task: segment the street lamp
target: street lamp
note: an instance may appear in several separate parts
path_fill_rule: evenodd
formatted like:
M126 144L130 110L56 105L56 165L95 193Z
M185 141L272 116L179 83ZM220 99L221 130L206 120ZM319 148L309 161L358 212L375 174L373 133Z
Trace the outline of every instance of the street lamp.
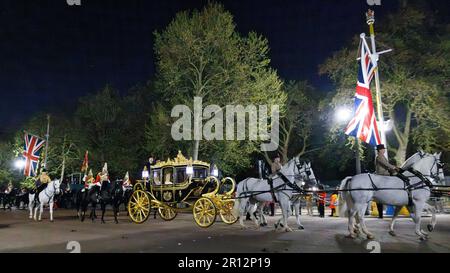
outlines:
M335 114L335 118L336 118L338 122L344 122L350 120L351 116L352 116L352 112L349 108L345 107L340 107L336 110Z
M25 163L26 163L24 159L16 159L14 162L14 167L18 169L23 169L25 167Z
M393 129L393 120L390 119L386 121L385 120L383 128L385 132L390 131Z

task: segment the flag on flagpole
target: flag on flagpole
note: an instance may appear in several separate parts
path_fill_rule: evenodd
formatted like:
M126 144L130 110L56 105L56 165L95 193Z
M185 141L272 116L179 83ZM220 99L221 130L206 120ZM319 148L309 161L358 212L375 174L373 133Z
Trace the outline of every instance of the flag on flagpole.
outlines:
M85 154L83 163L81 168L81 172L85 172L86 173L89 167L88 156L88 151L86 151Z
M370 89L370 83L373 77L376 66L372 61L370 55L370 51L365 41L362 41L361 46L361 55L359 60L358 79L357 81L354 105L353 117L345 130L345 134L359 138L362 141L374 146L381 144L377 123L375 116L372 97Z
M24 138L25 142L23 156L25 160L24 175L28 177L31 176L36 176L38 167L38 164L40 157L41 150L45 144L45 140L29 133L25 132Z

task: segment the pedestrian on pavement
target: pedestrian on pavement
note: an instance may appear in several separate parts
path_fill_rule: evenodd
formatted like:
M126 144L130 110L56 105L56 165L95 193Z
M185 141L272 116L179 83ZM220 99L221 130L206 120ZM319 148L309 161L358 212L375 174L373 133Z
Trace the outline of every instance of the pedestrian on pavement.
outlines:
M320 192L318 194L318 206L319 216L322 218L326 217L325 216L325 208L326 198L326 194L324 191L323 193L324 187L323 185L319 185L319 187L318 187Z
M330 217L331 217L335 216L336 212L336 208L338 197L337 192L333 192L331 196L330 197L330 202L329 206L331 210L331 214Z

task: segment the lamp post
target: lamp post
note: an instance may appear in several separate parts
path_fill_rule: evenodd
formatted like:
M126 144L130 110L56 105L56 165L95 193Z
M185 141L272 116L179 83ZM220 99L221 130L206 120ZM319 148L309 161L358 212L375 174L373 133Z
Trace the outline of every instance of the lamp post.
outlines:
M343 123L349 121L352 116L352 111L349 109L345 107L338 107L335 113L336 118L339 123ZM360 141L357 137L356 139L356 143L355 160L356 170L356 174L360 174L361 172L361 168L360 153L359 148L360 150Z

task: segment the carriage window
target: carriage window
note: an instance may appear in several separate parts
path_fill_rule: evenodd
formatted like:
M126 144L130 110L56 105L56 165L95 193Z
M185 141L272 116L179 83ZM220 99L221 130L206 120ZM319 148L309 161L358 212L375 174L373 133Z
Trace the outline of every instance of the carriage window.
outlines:
M206 178L207 176L207 169L201 168L194 168L194 173L193 177L196 178Z
M163 177L164 181L163 179L164 184L173 184L173 168L169 167L170 168L164 168L163 171Z
M186 181L187 181L188 177L186 173L186 168L177 168L176 171L176 182L174 183L182 183Z
M152 173L153 180L156 185L161 185L161 181L160 177L161 173L159 169L157 170L153 170Z

